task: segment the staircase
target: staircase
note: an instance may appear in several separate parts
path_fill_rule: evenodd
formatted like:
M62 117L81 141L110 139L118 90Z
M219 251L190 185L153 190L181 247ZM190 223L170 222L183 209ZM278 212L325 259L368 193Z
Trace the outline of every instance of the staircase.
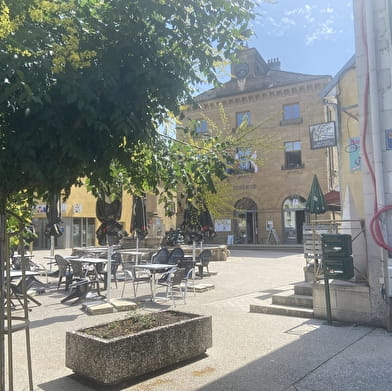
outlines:
M297 317L310 318L314 318L312 290L312 283L304 282L294 286L294 289L282 289L282 291L278 293L272 294L271 298L267 300L263 300L259 303L255 302L250 304L250 312L255 313L260 313L280 315Z

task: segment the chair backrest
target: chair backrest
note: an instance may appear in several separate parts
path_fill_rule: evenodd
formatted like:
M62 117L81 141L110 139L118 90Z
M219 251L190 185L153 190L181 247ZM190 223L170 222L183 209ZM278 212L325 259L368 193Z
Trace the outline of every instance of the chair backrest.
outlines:
M124 271L127 270L133 270L135 265L135 263L131 261L124 261L126 262L122 262L122 268Z
M66 274L67 270L68 270L70 265L69 261L62 257L61 255L57 254L55 256L55 261L57 264L59 273L59 277L67 275Z
M152 256L151 263L156 264L165 264L168 262L169 252L167 248L162 248L159 250Z
M115 253L113 253L111 258L112 262L113 263L111 264L116 263L120 264L122 261L122 257L121 253L117 252Z
M113 260L111 264L111 273L112 275L116 274L120 264L120 262L118 262L114 260Z
M134 268L128 267L130 268L124 269L124 274L125 280L135 280L136 278L135 272Z
M119 266L122 262L122 258L121 253L114 253L111 258L111 273L114 274L117 272Z
M77 261L70 260L71 268L72 268L73 276L77 278L84 278L86 273L85 272L83 268L83 264L81 262Z
M201 264L205 266L207 266L210 261L212 257L212 253L211 250L207 249L204 249L199 255L199 259Z
M136 272L136 270L134 264L129 264L122 270L124 270L125 280L123 281L130 280L135 282L144 281L151 277L151 275L148 271L144 272L143 276L138 276Z
M185 269L186 272L185 275L184 279L187 280L189 280L189 278L192 278L192 274L194 270L194 268L188 268L190 269Z
M170 253L168 259L168 264L176 265L177 264L182 260L184 256L184 252L182 248L178 247L175 247Z
M169 280L171 285L173 286L180 285L180 284L185 277L186 273L186 270L183 268L177 268L171 275Z
M194 265L194 262L191 260L183 260L177 265L181 268L184 268L186 271L187 274L190 269L193 269Z
M22 263L25 267L25 270L28 271L32 270L31 269L31 261L29 257L27 256L20 256L22 255L15 256L13 253L11 256L11 260L13 268L16 270L21 270L22 266Z

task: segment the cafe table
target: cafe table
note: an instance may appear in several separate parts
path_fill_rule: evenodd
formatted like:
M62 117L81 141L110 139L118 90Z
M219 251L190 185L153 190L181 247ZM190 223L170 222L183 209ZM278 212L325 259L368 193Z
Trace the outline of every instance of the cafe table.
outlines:
M160 264L156 263L158 264L144 264L134 265L135 269L148 270L151 272L153 282L152 285L152 301L155 302L156 275L157 273L161 273L167 271L172 268L176 266L175 265L169 264Z
M23 270L10 270L10 279L20 278L23 276L22 271ZM35 276L39 275L39 273L34 271L30 271L26 270L25 272L25 276L28 277Z
M136 264L140 264L143 257L143 256L148 254L149 253L144 251L128 250L122 250L118 251L115 251L123 255L128 255L132 256L132 261L136 262L134 263Z

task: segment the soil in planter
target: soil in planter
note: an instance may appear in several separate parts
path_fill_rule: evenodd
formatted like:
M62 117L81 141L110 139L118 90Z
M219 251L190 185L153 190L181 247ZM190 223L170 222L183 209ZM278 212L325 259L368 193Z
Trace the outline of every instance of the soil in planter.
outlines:
M90 335L105 339L109 339L136 333L140 331L150 329L161 326L172 324L182 320L190 319L195 317L195 315L173 311L164 311L160 312L145 314L136 314L132 315L128 318L115 321L105 324L84 329L83 332Z

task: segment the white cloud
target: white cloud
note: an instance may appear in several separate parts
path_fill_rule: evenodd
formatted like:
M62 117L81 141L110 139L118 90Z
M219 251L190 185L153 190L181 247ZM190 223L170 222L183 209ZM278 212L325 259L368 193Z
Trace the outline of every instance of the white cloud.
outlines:
M280 22L286 25L296 25L296 24L295 20L287 17L283 17L280 21L282 21Z
M292 10L285 11L285 15L287 16L296 17L294 16L300 17L300 16L304 18L307 22L312 22L316 19L315 18L313 14L313 10L317 7L306 4L303 7L291 9Z
M311 45L320 40L329 40L339 33L338 23L339 15L336 7L327 2L319 5L317 0L306 0L306 3L302 6L294 8L289 8L281 7L280 13L276 12L277 8L269 7L264 8L263 11L269 10L261 17L260 23L266 30L268 35L280 37L290 32L295 32L299 29L302 29L306 45Z
M335 12L333 8L327 7L329 8L320 9L320 13L323 14L331 14Z
M333 21L331 20L326 20L325 22L320 25L317 29L310 34L305 36L305 44L309 46L313 44L316 41L323 39L328 39L337 34L337 32L333 27Z
M300 8L295 8L297 9L288 10L290 11L285 11L285 15L289 16L296 15L300 15L302 13L302 9Z
M274 17L268 16L266 19L266 21L270 23L273 26L278 28L280 27L280 23L273 18Z

